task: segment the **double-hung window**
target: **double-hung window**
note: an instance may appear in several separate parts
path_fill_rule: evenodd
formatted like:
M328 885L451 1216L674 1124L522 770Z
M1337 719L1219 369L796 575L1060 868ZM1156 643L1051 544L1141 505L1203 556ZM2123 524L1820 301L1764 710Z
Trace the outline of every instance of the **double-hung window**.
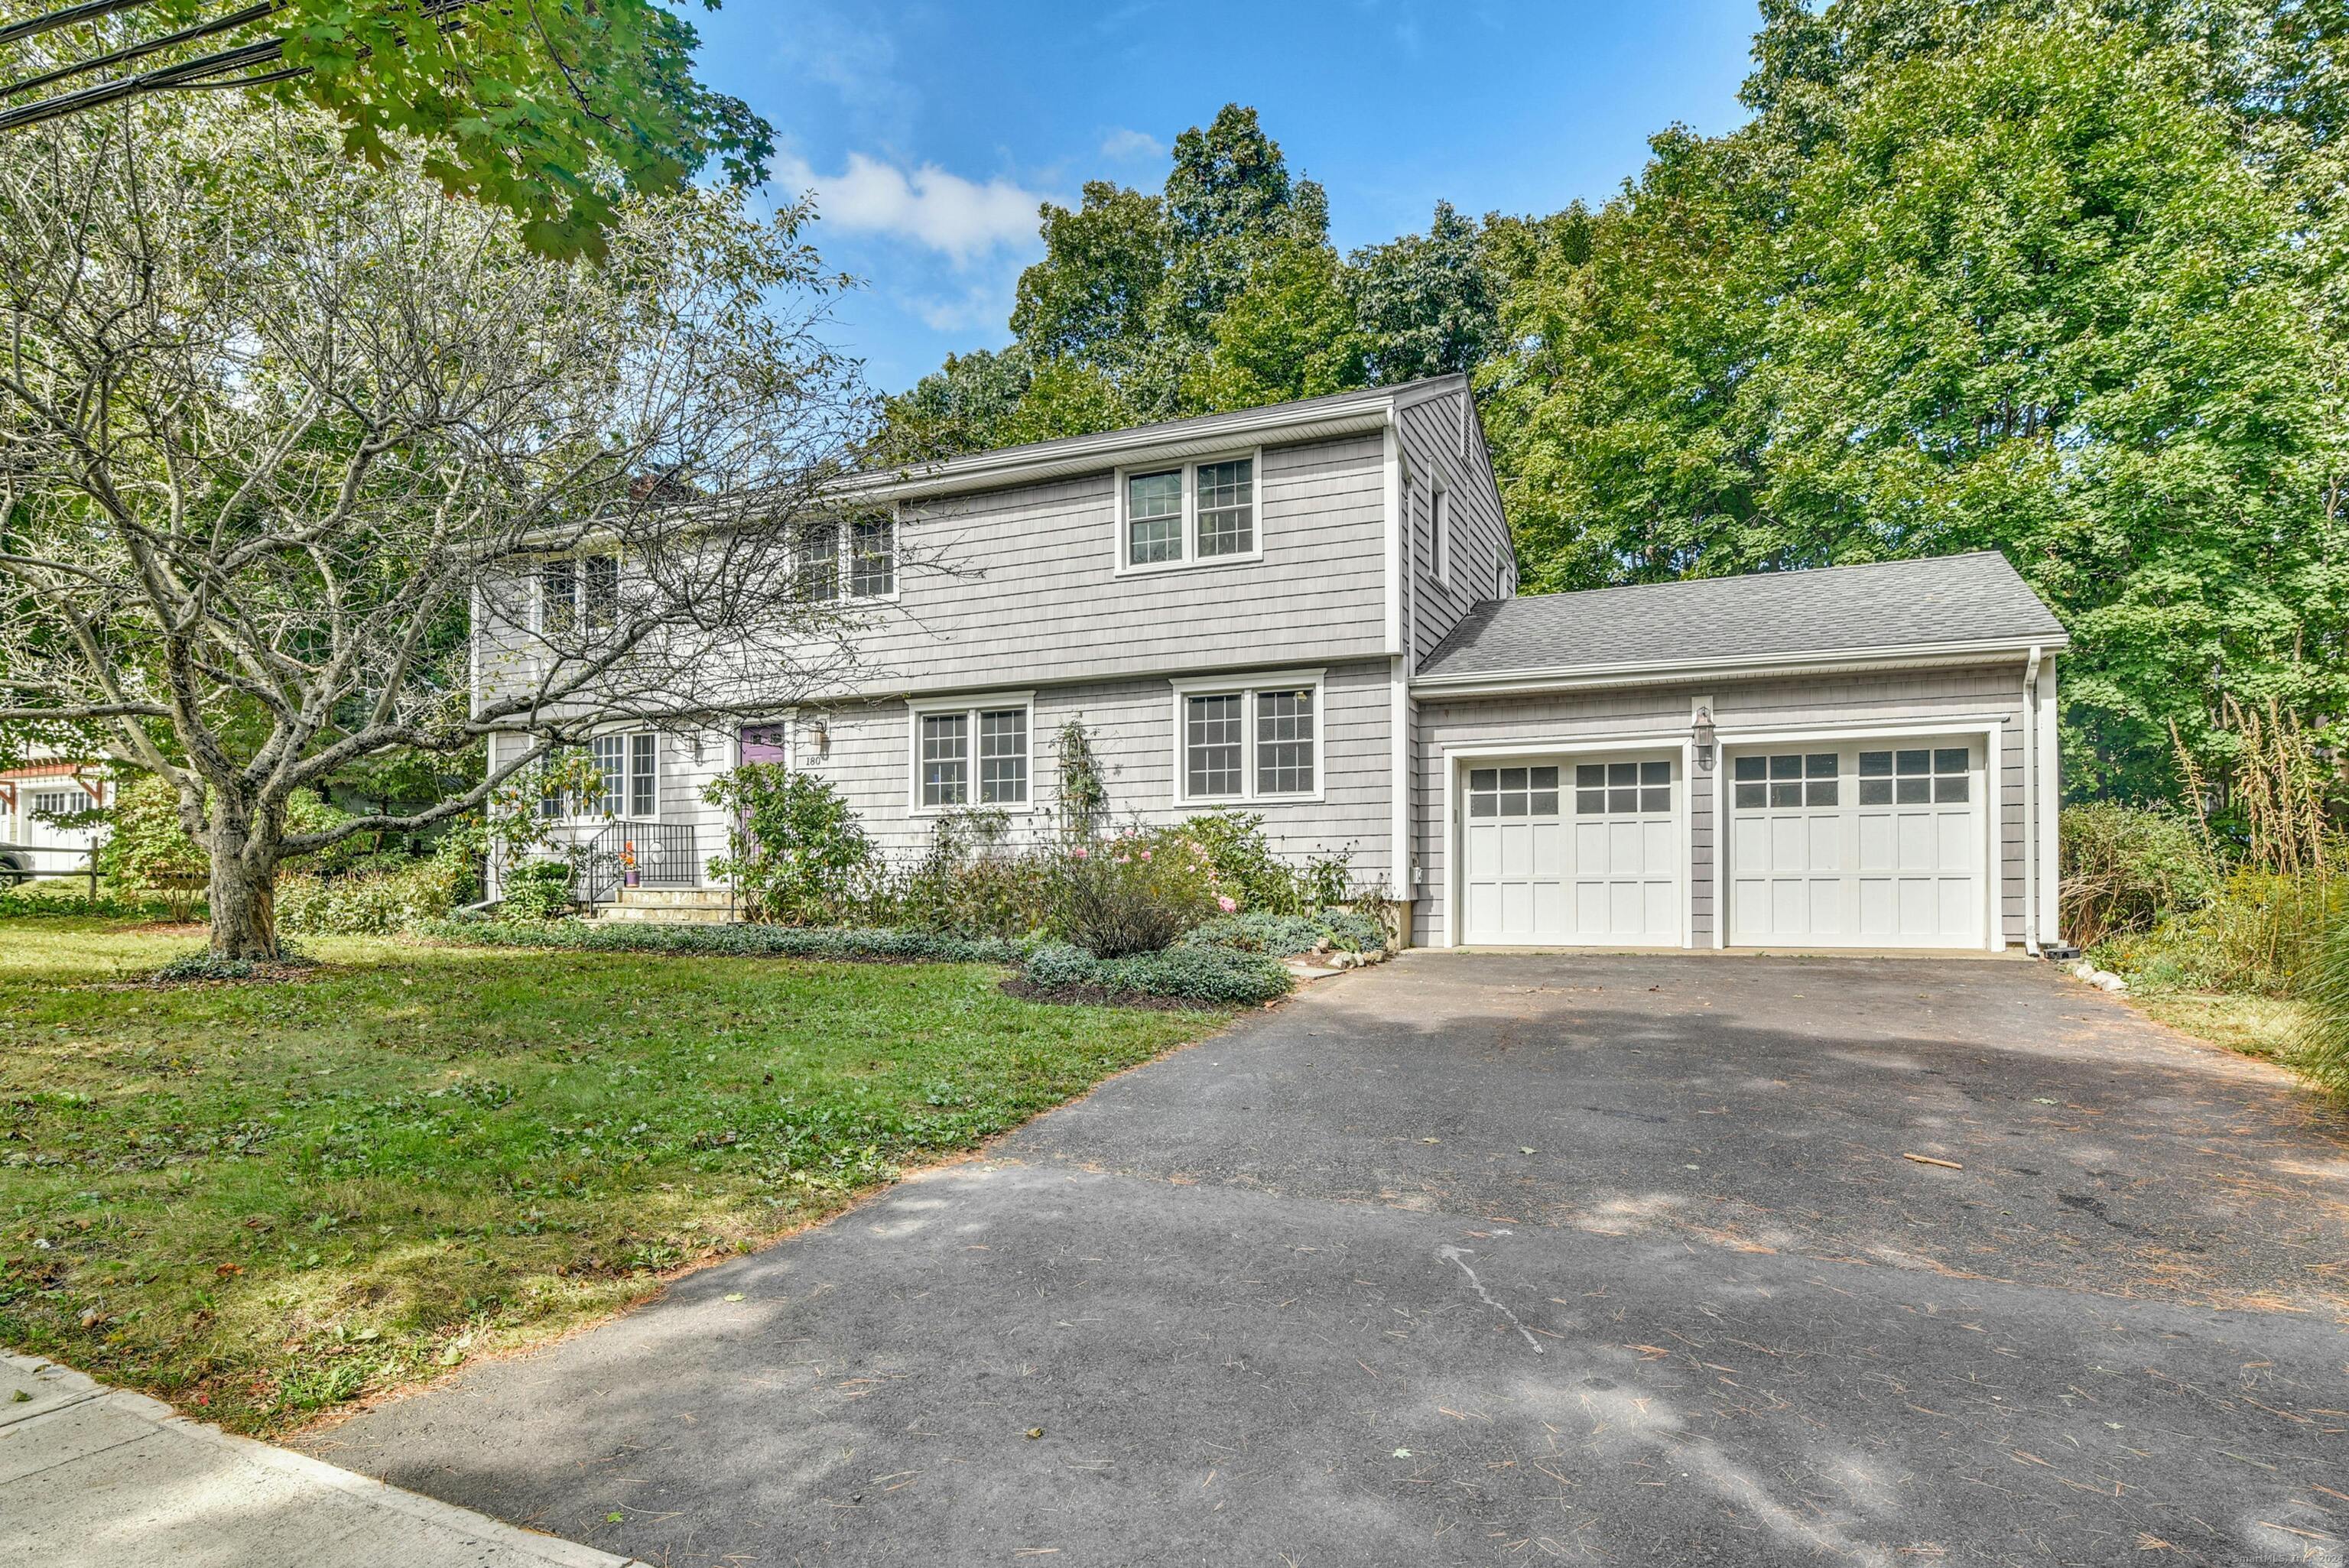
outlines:
M1032 717L1030 699L1025 696L916 705L913 710L914 801L917 811L938 811L975 807L1023 811L1030 806L1030 748Z
M1257 558L1262 554L1257 480L1260 465L1257 453L1209 460L1121 470L1117 476L1118 571L1144 572Z
M616 624L620 597L618 555L608 551L546 559L539 569L539 627L545 634L564 633L577 627L608 628Z
M844 522L833 519L815 520L801 524L795 542L794 573L798 596L808 603L833 603L843 598L864 599L894 597L897 589L896 526L895 517L885 513L853 518Z
M1318 671L1229 686L1209 682L1179 682L1176 688L1176 793L1179 803L1317 797L1319 791L1321 688Z
M657 819L658 814L658 736L652 731L599 735L590 741L587 754L594 762L595 780L570 794L567 801L562 790L545 789L539 797L539 815L547 820Z

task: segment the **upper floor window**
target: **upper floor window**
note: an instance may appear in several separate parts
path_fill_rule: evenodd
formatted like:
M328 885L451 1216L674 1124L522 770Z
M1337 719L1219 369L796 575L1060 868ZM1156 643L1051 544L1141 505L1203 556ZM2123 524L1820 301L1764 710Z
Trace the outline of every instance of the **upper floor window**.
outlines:
M896 593L895 521L890 515L877 515L853 519L844 526L837 520L811 521L801 525L796 542L794 571L800 598L810 603L830 603L841 599L843 584L850 598L889 598Z
M913 710L916 809L932 812L973 806L1003 810L1025 810L1030 802L1030 702L1025 696L976 699L968 706L925 703Z
M1118 571L1150 571L1261 557L1257 486L1258 458L1253 455L1118 472Z
M542 632L561 632L583 625L593 628L609 627L616 623L619 598L619 559L616 552L604 552L553 558L542 562L539 574L539 623Z
M1177 684L1177 799L1184 802L1317 797L1319 790L1320 688L1318 672L1227 686L1210 681L1187 681Z

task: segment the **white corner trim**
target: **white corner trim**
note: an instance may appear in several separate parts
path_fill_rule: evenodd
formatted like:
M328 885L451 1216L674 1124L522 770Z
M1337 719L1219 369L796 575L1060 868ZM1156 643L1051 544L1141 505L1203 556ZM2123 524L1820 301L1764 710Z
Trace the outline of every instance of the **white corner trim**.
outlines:
M1383 542L1385 561L1384 651L1392 655L1403 655L1403 582L1402 524L1400 514L1404 480L1399 427L1391 407L1382 431L1382 513L1385 534Z
M1391 761L1390 895L1399 901L1410 901L1415 890L1412 798L1413 716L1413 707L1403 674L1404 661L1400 656L1391 661L1390 689Z

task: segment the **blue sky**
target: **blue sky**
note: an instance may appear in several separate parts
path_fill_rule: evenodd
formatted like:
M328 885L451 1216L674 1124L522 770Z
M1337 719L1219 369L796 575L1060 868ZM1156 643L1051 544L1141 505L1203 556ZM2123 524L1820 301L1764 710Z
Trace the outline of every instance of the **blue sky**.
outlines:
M1616 4L1502 4L1478 0L1336 0L1316 5L1207 0L943 5L895 0L733 0L715 15L695 10L704 80L746 99L777 128L779 189L814 189L823 216L812 235L830 264L866 280L838 311L839 335L884 390L906 387L949 352L1001 346L1018 273L1040 253L1034 209L1045 198L1071 202L1089 178L1158 189L1174 137L1232 100L1255 106L1291 166L1329 189L1334 240L1345 250L1423 227L1439 197L1471 213L1552 211L1577 197L1601 201L1641 166L1649 135L1675 121L1714 133L1744 118L1734 98L1757 17L1753 0L1629 0Z

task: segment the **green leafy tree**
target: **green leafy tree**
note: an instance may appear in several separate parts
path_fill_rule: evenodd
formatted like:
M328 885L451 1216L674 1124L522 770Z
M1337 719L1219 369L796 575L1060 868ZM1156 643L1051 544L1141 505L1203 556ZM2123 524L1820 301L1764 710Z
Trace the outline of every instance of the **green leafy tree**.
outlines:
M1340 276L1355 315L1355 330L1363 341L1367 374L1372 381L1386 385L1472 370L1485 359L1497 334L1499 294L1478 225L1445 201L1438 201L1426 235L1406 234L1385 244L1355 251Z
M307 104L335 119L346 152L381 167L409 139L424 144L423 171L447 191L477 197L522 219L524 242L548 254L601 253L623 193L674 192L712 162L738 184L761 180L771 152L771 129L738 99L702 88L691 73L698 36L683 15L648 0L559 0L517 7L472 0L285 0L243 8L228 0L120 0L96 5L0 0L0 133L159 95L238 86L281 108Z
M1292 240L1258 256L1244 285L1214 317L1206 353L1194 363L1185 381L1185 405L1193 411L1241 408L1332 393L1366 384L1366 343L1356 331L1354 309L1340 281L1341 263L1329 245Z

